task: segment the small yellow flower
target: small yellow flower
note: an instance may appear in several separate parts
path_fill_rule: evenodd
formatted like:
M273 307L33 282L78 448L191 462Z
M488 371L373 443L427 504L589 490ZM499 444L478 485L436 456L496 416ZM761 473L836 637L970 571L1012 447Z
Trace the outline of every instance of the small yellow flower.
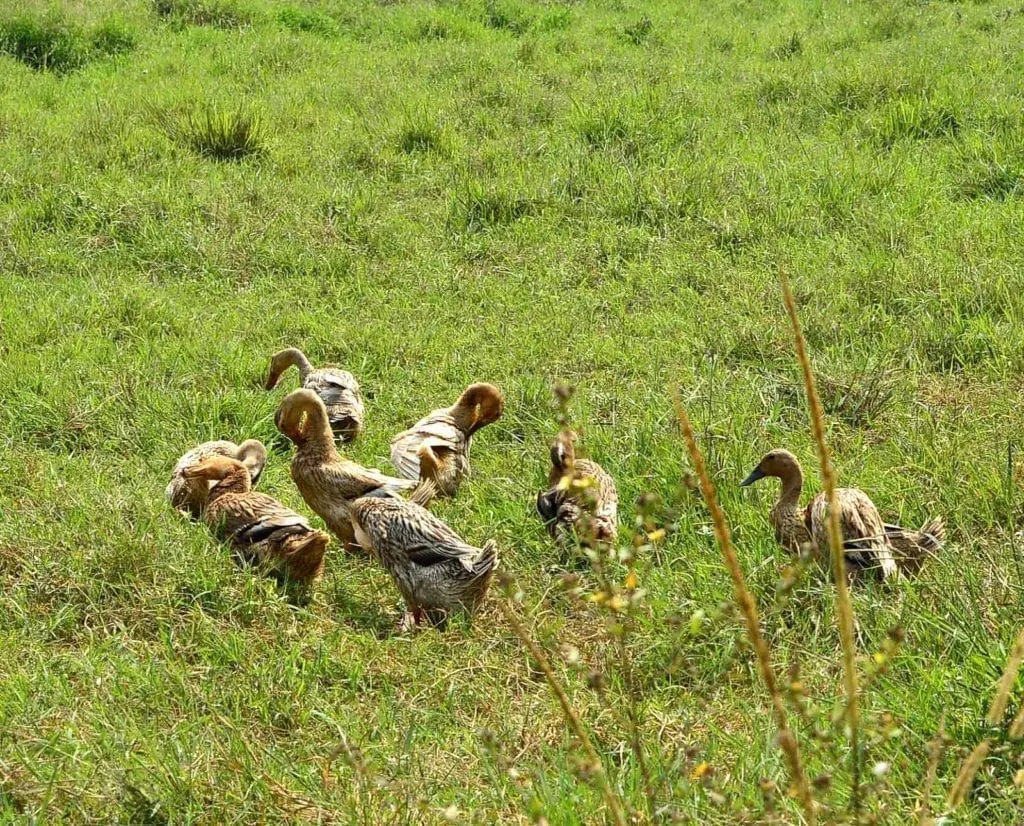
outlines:
M656 543L661 541L666 535L666 530L663 528L659 528L647 534L647 540L652 543Z
M698 781L707 774L710 768L709 764L706 762L701 762L695 766L690 775L690 780L694 782Z
M637 588L638 584L638 578L634 570L629 570L625 579L624 587L629 590L633 590Z

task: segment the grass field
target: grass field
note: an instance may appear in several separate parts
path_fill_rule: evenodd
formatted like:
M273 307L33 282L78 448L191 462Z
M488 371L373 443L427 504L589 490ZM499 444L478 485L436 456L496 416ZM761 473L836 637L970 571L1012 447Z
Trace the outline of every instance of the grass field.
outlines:
M766 450L786 445L806 463L809 491L819 487L800 374L781 298L780 271L789 272L821 385L840 482L867 490L885 515L912 526L943 513L951 531L945 554L913 581L854 592L864 673L894 626L905 630L903 649L865 694L865 811L885 824L914 821L935 732L947 731L930 805L939 813L964 756L986 735L995 739L969 798L950 823L1021 823L1021 747L982 721L1022 615L1021 497L1024 382L1024 68L1022 8L1005 2L641 2L246 2L226 0L15 0L0 11L0 798L0 821L52 822L599 823L608 815L549 689L492 596L473 626L403 637L392 632L400 599L384 571L334 548L315 602L297 609L164 503L163 490L177 456L204 439L260 437L272 450L262 488L308 514L288 475L289 449L272 424L281 393L260 389L270 353L289 344L355 372L367 397L367 428L349 455L385 469L389 437L478 379L503 388L507 414L474 441L474 478L436 511L474 544L494 537L524 596L517 615L549 651L622 799L646 822L641 780L620 716L637 708L663 819L694 823L799 822L771 716L701 497L682 483L690 469L670 394L678 382L721 497L780 677L798 667L809 710L794 717L809 775L821 779L822 821L852 823L847 739L828 720L844 693L832 587L811 573L783 600L776 588L788 563L766 521L775 485L737 486ZM635 569L646 595L626 641L636 692L628 691L602 608L559 590L560 558L532 510L557 428L554 383L577 388L569 409L585 449L617 478L625 543L640 494L657 494L668 537L639 553ZM587 685L603 674L606 699Z

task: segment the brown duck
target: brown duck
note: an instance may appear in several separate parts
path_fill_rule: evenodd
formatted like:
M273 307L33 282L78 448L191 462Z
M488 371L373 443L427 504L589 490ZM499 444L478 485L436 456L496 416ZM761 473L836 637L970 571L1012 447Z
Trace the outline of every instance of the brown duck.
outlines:
M470 472L469 454L472 435L481 428L498 420L503 412L504 400L499 388L487 383L476 383L469 386L451 407L434 410L411 428L395 436L391 442L391 459L400 475L409 479L429 478L434 482L440 494L454 496L461 482Z
M851 568L851 574L869 573L880 579L895 577L902 571L909 575L918 571L924 558L940 548L946 531L941 518L929 521L919 532L884 523L876 507L866 494L858 489L840 488L836 492L840 510L840 522L846 562ZM780 495L769 516L778 542L793 554L808 546L818 554L829 547L827 518L828 506L827 493L819 493L803 509L799 504L803 483L802 468L794 455L782 448L768 453L740 485L747 486L765 477L778 477L782 484Z
M549 473L548 489L538 495L536 506L539 514L546 522L550 534L564 544L575 535L583 546L592 546L599 542L614 543L617 537L617 491L613 478L597 463L586 459L576 458L574 444L577 436L573 433L562 433L552 445L550 455L552 467Z
M360 545L388 571L406 603L408 612L402 623L403 628L418 624L425 619L432 624L443 624L448 615L457 611L472 616L485 596L498 561L495 541L489 541L481 549L468 544L443 522L417 503L397 498L364 497L354 502L350 512L353 531Z
M350 510L354 501L365 496L398 496L403 493L409 494L418 487L416 481L387 476L376 469L366 468L340 455L335 447L325 405L318 395L306 388L292 392L282 400L275 417L276 428L295 444L296 450L291 466L291 475L307 505L324 519L331 531L344 543L347 550L358 550L360 546L355 540L350 519ZM424 503L433 496L433 484L419 485L416 496Z
M214 456L185 469L182 474L188 479L216 482L209 494L203 517L205 522L223 540L231 543L242 562L256 565L288 581L311 586L322 574L324 554L330 540L326 533L313 529L305 518L268 495L252 491L249 472L240 461L222 456Z
M174 508L193 519L199 518L206 503L209 492L214 485L213 481L185 478L184 470L214 456L221 456L237 459L248 469L252 486L256 484L266 464L267 454L264 445L257 440L246 440L239 445L229 441L222 440L203 443L184 454L173 468L171 479L166 490L166 497Z
M298 348L288 348L272 355L266 386L268 390L276 386L283 372L293 366L298 367L302 387L312 391L322 399L326 408L331 429L334 436L342 441L351 441L362 431L364 420L364 406L358 382L351 372L334 367L314 368L304 354Z

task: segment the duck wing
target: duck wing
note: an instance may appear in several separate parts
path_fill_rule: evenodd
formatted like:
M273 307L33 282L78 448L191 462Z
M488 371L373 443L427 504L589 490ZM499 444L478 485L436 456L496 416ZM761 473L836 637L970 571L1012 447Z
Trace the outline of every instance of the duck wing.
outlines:
M391 441L391 459L399 474L408 479L418 479L420 475L420 467L418 452L421 446L425 444L434 449L462 452L468 452L469 438L457 425L447 409L440 409L432 412L411 428L396 435Z
M898 570L881 516L872 501L860 489L840 488L836 492L840 514L840 527L846 560L861 568L878 570L884 579L897 574ZM826 493L819 493L807 507L807 520L814 542L823 553L830 547L828 533L828 499Z
M404 559L418 566L428 567L456 559L470 573L482 554L480 549L465 542L447 525L420 505L403 499L386 499L371 498L358 501L353 506L352 517L369 536L376 551L384 558Z
M399 478L386 475L375 469L366 468L349 461L344 461L339 464L323 466L322 471L325 488L343 500L352 500L368 496L387 497L398 496L415 488L418 484L415 480Z
M252 492L246 494L224 496L215 500L207 510L207 520L219 535L244 547L263 540L275 532L285 528L293 529L297 532L311 531L312 527L305 518L267 494Z

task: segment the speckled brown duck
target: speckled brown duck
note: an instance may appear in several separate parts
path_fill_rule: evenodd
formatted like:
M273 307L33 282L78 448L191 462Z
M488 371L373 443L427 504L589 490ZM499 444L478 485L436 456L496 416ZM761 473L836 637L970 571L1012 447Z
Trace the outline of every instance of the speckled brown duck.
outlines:
M356 551L361 547L355 540L350 519L351 504L359 498L369 496L386 497L416 494L418 502L425 503L433 496L434 486L430 483L420 484L415 481L388 476L375 469L366 468L340 454L335 446L325 405L318 395L309 390L301 389L292 392L282 400L275 418L276 427L295 444L296 450L291 465L291 475L308 506L324 519L331 531L344 543L347 550Z
M219 538L231 544L242 562L256 566L287 581L309 586L318 581L323 569L323 558L330 539L326 533L313 529L305 518L268 495L252 491L249 472L241 462L228 457L213 456L185 469L182 474L188 479L213 482L202 517Z
M575 538L584 546L591 547L598 543L614 543L617 537L617 511L618 497L614 480L600 465L593 461L576 457L574 445L576 434L561 433L550 449L551 467L548 480L549 488L538 495L536 506L539 514L546 522L550 534L564 544Z
M331 366L316 369L299 349L291 347L274 354L271 359L266 388L273 389L279 381L282 373L293 366L299 370L301 386L315 393L324 402L331 430L335 437L342 441L352 441L362 431L364 420L364 406L358 382L351 372Z
M443 624L452 612L461 612L472 617L485 596L498 561L496 545L493 540L478 548L466 543L450 527L417 503L397 498L364 497L353 503L350 513L354 533L361 546L389 572L409 610L400 627L407 629L424 621L437 625Z
M194 466L213 456L221 456L236 459L246 467L249 473L252 485L255 486L266 464L267 456L265 446L257 440L247 440L239 444L224 440L203 443L184 454L173 468L171 479L166 490L166 497L174 508L193 519L198 519L201 515L210 490L214 485L213 481L185 477L184 472L187 468Z
M411 428L395 436L391 442L391 459L399 474L408 479L428 478L434 482L440 495L454 496L463 479L470 474L469 454L472 435L481 428L498 420L503 412L504 400L499 388L487 383L474 383L465 390L451 407L434 410Z
M788 551L798 555L808 545L820 559L827 559L829 545L827 519L828 499L824 492L817 494L805 508L799 505L803 484L803 473L799 461L788 450L778 449L768 453L740 485L748 486L765 477L775 477L781 480L780 496L770 512L770 519L778 542ZM897 578L899 571L895 553L884 523L876 507L864 492L851 488L841 488L836 491L840 512L840 525L844 546L844 555L852 577L868 574L880 579Z

